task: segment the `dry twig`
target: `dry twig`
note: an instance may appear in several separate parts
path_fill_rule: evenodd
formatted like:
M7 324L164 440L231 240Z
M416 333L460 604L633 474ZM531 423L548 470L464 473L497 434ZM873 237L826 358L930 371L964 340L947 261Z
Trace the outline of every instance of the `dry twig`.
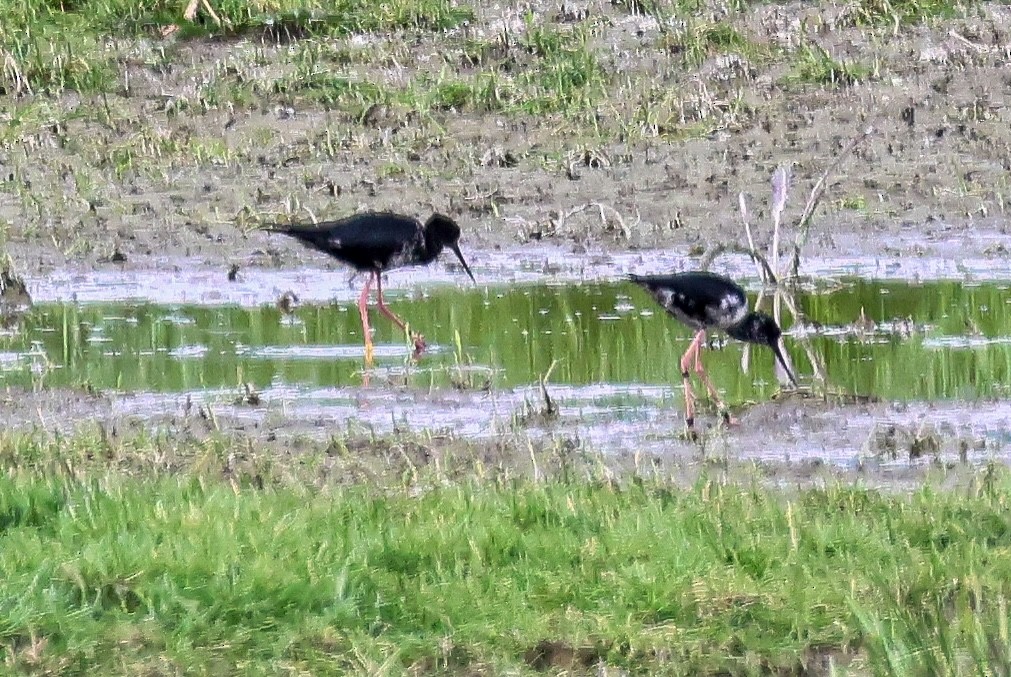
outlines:
M628 240L631 236L631 230L626 224L620 213L612 206L599 202L591 202L573 208L559 216L559 225L563 225L568 218L592 208L596 208L599 212L600 219L606 227L608 223L607 215L605 210L609 211L617 222L624 237ZM636 213L636 221L632 227L638 226L641 221L641 216L637 208Z
M26 93L30 95L34 93L28 80L24 76L22 71L16 59L8 50L0 48L0 53L3 57L3 70L5 78L11 81L13 85L13 91L16 97Z
M850 140L833 162L827 167L813 187L808 199L801 217L797 223L798 234L795 240L793 255L790 267L791 271L791 277L797 277L800 263L800 252L807 240L809 235L811 219L826 190L828 179L839 166L855 149L864 140L874 133L874 128L870 126Z
M745 193L739 195L740 212L748 243L747 247L731 243L722 243L710 249L703 257L699 265L706 270L720 254L730 252L748 255L755 262L757 271L764 284L754 305L757 310L763 302L767 285L773 285L773 317L781 325L781 304L785 304L795 321L803 321L803 315L797 304L793 293L789 292L779 283L781 279L797 279L800 262L800 252L807 240L813 215L824 194L830 176L861 142L874 133L873 127L868 127L853 138L820 176L811 190L801 216L797 223L797 233L790 262L785 270L780 269L780 239L783 213L786 205L791 175L789 167L782 165L776 169L772 179L772 204L773 238L771 249L772 264L757 250L752 231ZM826 377L824 366L818 358L808 340L800 340L801 344L807 355L817 378L824 383ZM742 358L742 370L747 371L750 359L750 346L745 346Z
M708 251L701 259L699 265L702 270L707 270L716 258L724 253L735 253L750 256L755 263L760 275L770 284L777 285L777 278L774 271L765 256L752 247L745 247L736 243L720 243Z

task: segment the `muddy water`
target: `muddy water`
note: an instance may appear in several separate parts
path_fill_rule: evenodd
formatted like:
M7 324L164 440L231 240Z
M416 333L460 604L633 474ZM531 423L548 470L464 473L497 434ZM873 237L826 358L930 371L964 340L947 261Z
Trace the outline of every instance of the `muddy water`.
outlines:
M89 385L102 391L171 393L226 390L247 382L260 390L280 387L305 392L323 388L362 386L364 368L361 324L353 302L302 304L289 315L270 303L253 307L120 302L39 304L17 327L0 337L0 383L54 386ZM508 389L531 385L555 363L550 379L557 386L619 388L608 396L620 399L621 386L679 387L678 360L692 334L658 308L648 296L627 282L564 285L531 284L508 287L442 287L417 297L402 289L388 292L391 307L427 336L431 349L418 363L410 360L408 343L384 317L374 313L376 364L371 381L427 389L451 386L464 390ZM919 284L842 279L830 290L799 298L811 323L787 328L787 347L801 375L810 373L810 366L797 341L807 340L825 364L831 383L853 393L893 400L931 400L1005 395L1011 379L1011 305L1006 283L972 284L944 281ZM741 372L742 345L714 338L703 357L715 380L731 404L766 398L777 389L770 351L753 349L748 373Z
M863 469L869 457L882 468L910 463L902 449L882 455L871 442L896 425L901 441L928 425L942 431L941 454L957 462L966 447L973 462L1002 457L1011 437L1011 413L1003 397L1011 368L1007 282L990 260L826 258L803 268L816 284L799 300L811 323L788 323L788 349L802 377L810 374L804 343L825 363L833 387L882 398L882 403L844 405L799 397L769 400L776 387L768 351L753 352L749 373L741 374L741 345L716 343L703 355L716 383L738 410L741 425L728 432L710 428L717 420L707 411L699 419L708 439L701 447L683 438L682 395L676 363L691 333L667 316L640 289L620 281L625 271L677 271L694 264L672 253L573 256L546 248L535 256L488 251L468 253L480 284L472 285L448 264L390 274L386 287L391 306L425 334L432 348L419 363L411 362L406 342L375 312L377 363L365 385L361 329L354 305L362 279L349 284L347 271L249 267L230 283L221 268L187 260L164 260L158 270L109 268L61 272L28 281L37 306L13 325L0 330L0 388L11 386L2 404L8 426L70 430L85 420L141 419L154 426L201 425L203 407L213 408L216 427L297 445L303 437L325 438L338 430L433 430L485 440L513 434L612 453L669 458L676 464L715 454L793 464L806 458ZM559 415L544 420L538 378L553 365L550 390ZM718 268L746 281L754 269L748 261L726 256ZM281 312L273 301L292 290L303 300L291 315ZM250 383L260 398L244 397L239 383ZM104 398L82 394L82 384L104 391Z

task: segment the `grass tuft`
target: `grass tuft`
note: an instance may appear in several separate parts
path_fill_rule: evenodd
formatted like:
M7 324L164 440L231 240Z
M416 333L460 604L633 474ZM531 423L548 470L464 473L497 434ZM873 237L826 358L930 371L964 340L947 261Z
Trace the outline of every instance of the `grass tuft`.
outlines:
M73 90L81 93L110 92L120 85L117 40L125 41L156 37L166 28L175 27L174 39L242 37L255 34L265 41L280 42L314 36L337 37L357 33L400 31L444 31L473 18L473 10L446 0L399 0L361 3L348 0L332 3L295 0L240 2L236 1L214 2L216 18L200 15L193 22L182 20L183 3L164 0L136 3L119 0L81 0L75 3L32 2L28 0L0 0L4 21L0 28L0 94L17 95Z
M968 6L978 3L972 2L953 2L949 0L860 0L849 5L846 16L850 25L859 26L878 26L895 27L921 24L939 18L950 18L962 14Z
M848 87L866 80L872 76L872 69L858 63L838 60L832 57L827 50L817 45L805 44L797 53L792 71L786 78L787 82L793 84L810 84L827 87Z
M1008 477L988 468L968 492L924 488L906 497L842 485L783 493L704 478L685 489L656 477L611 481L568 471L538 481L473 474L431 482L447 461L426 467L418 439L336 440L325 458L414 457L412 472L350 485L304 481L321 467L311 452L303 459L278 457L221 437L172 449L160 438L117 439L101 435L58 439L8 434L0 438L0 612L0 641L8 665L24 670L135 673L153 665L202 671L241 669L248 674L341 671L399 674L406 670L519 672L584 668L600 662L634 672L690 673L824 670L827 665L874 668L887 674L948 673L966 661L983 672L999 672L1009 664L1005 602L1011 592L1011 525L1007 516ZM240 469L258 466L259 483Z

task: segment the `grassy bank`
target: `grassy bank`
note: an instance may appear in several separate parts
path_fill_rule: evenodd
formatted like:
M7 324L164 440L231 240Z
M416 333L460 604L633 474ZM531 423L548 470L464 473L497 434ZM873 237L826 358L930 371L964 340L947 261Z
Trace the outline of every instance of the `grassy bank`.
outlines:
M320 469L328 458L408 458L412 451L402 440L331 444L320 456L256 461L256 451L211 438L185 450L153 440L117 447L94 438L54 439L6 437L0 447L0 651L7 666L27 672L130 674L402 674L405 669L451 674L583 669L600 661L641 674L824 672L833 666L865 674L994 674L1010 666L1006 603L1011 591L1011 524L1007 511L1007 478L988 468L957 492L925 488L905 497L841 485L786 493L704 477L687 489L659 478L607 482L603 473L559 471L540 481L478 470L450 474L380 462L390 473L359 482Z
M26 95L92 94L145 95L132 90L130 72L148 71L163 77L192 59L185 46L206 44L206 39L246 44L214 67L194 98L184 103L199 110L221 106L254 107L268 99L341 108L391 104L423 113L450 109L540 115L559 113L584 116L599 109L625 108L620 101L642 89L627 113L640 109L638 123L659 124L655 110L673 106L667 87L714 55L733 53L763 64L780 60L793 65L782 84L845 85L870 78L874 69L868 63L839 61L818 45L804 39L796 50L785 50L752 36L739 25L746 13L766 3L741 1L718 7L694 0L665 3L630 1L612 2L619 18L639 15L661 27L657 40L643 47L664 57L665 83L627 80L626 65L609 57L609 41L602 38L616 18L571 8L552 15L531 10L518 25L480 29L472 37L467 27L493 20L501 10L485 3L442 0L395 0L391 2L321 2L314 0L200 3L192 20L183 19L184 2L163 0L139 3L120 0L83 0L69 4L27 0L0 0L5 25L0 26L0 88L5 94ZM905 1L885 3L867 0L854 3L835 21L837 28L895 29L962 14L974 3ZM406 39L437 41L440 60L435 64L413 63L412 50L396 47ZM412 65L415 72L406 86L383 82L382 71L398 65ZM274 55L248 46L290 46ZM269 64L279 77L264 77L259 72ZM388 44L382 36L399 35ZM356 42L347 37L370 36Z

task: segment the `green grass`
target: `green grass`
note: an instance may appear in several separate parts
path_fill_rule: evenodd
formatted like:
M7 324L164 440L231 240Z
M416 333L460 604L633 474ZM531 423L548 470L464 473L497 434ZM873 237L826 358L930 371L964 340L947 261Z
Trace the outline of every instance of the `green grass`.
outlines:
M444 0L394 0L390 2L323 2L319 0L226 0L212 3L220 24L201 9L195 22L182 21L182 1L157 0L138 3L121 0L78 0L72 3L43 0L0 0L4 21L0 28L0 91L5 94L54 93L71 90L83 93L118 92L124 87L123 64L137 62L139 52L159 52L146 65L158 68L170 68L176 48L172 43L159 43L158 32L166 26L178 26L177 38L249 37L269 43L293 41L299 46L346 35L406 31L437 33L477 19L473 6ZM595 49L587 46L585 26L579 25L571 32L548 26L550 16L531 15L527 33L517 45L533 54L532 67L508 53L505 61L519 66L515 77L501 71L497 62L474 78L463 77L448 83L439 79L423 99L431 108L471 108L494 111L515 109L531 114L564 111L576 104L590 108L606 85ZM728 21L705 19L703 2L680 2L660 12L660 3L634 1L616 3L631 12L655 15L664 27L674 18L686 21L684 30L672 32L664 28L663 48L678 54L686 65L694 66L714 52L759 50ZM883 2L868 0L851 5L845 20L855 25L906 25L958 14L964 7L947 1ZM287 95L303 89L326 103L335 103L347 93L347 78L339 73L325 83L327 56L319 51L307 66L303 54L300 72L263 89ZM341 61L352 54L348 47L328 45L322 51ZM382 59L375 50L361 50L367 58ZM737 11L747 11L753 3L736 4ZM156 40L148 47L137 41L142 38ZM249 93L249 87L237 87L235 93ZM256 97L239 98L246 106Z
M784 78L788 84L811 84L828 87L847 87L870 78L873 74L873 69L857 62L834 59L827 50L817 45L806 44L798 50L793 62L792 71Z
M474 16L471 8L444 0L393 0L381 3L344 0L329 2L318 0L222 0L210 3L221 23L216 23L201 6L196 21L179 26L186 36L227 36L269 30L281 37L296 37L308 35L331 35L404 29L439 30L454 27ZM150 0L138 3L125 0L79 0L75 2L59 2L48 0L3 0L0 5L12 23L6 27L11 30L49 25L55 28L80 28L107 35L126 38L158 30L167 25L181 22L184 4L171 0Z
M210 36L225 37L255 34L274 40L402 30L437 31L453 27L474 17L471 8L445 0L394 0L387 2L288 0L260 1L230 0L211 3L222 23L216 23L202 12L193 23L182 20L183 3L176 0L158 0L138 3L121 0L82 0L73 3L23 0L0 0L0 12L5 17L0 27L0 56L6 57L0 75L0 94L53 93L69 90L85 93L114 91L120 84L117 41L130 42L142 37L155 37L162 28L177 24L181 39Z
M950 0L861 0L852 4L849 16L851 25L863 26L874 25L891 27L924 23L934 19L956 17L968 7L982 3L977 0L970 0L966 2L954 2Z
M658 47L663 50L679 58L688 66L697 66L710 57L717 54L736 53L742 56L751 56L768 59L769 49L751 42L739 31L727 22L693 22L687 22L683 29L678 31L665 31L660 38Z
M984 0L968 0L961 2L950 0L856 0L847 4L846 16L850 25L875 26L915 25L939 18L950 18L958 15L970 6L981 4ZM676 0L672 2L657 2L653 0L615 0L614 4L630 13L650 15L661 19L666 15L681 17L702 12L710 8L710 4L697 0ZM731 0L725 4L731 11L744 12L758 6L772 4L789 4L782 0Z
M950 0L857 0L847 4L844 16L844 23L855 26L879 26L893 27L916 25L940 18L951 18L959 15L971 6L983 4L986 0L966 0L962 2ZM737 11L745 11L755 6L765 4L786 4L782 2L774 3L764 0L730 0L729 7ZM701 3L683 2L683 7Z
M589 143L693 138L749 126L758 113L747 95L748 83L779 61L790 66L785 83L843 87L889 71L889 63L848 63L810 46L791 52L775 46L743 15L762 3L732 2L729 16L714 16L708 4L689 0L666 4L633 0L612 3L607 12L566 19L536 8L527 15L524 30L490 23L498 14L485 12L483 4L442 0L403 0L329 3L318 0L214 0L218 24L201 8L195 22L182 21L183 1L74 0L0 0L0 94L17 95L9 123L0 133L0 145L12 146L52 124L92 126L59 135L117 183L148 173L156 179L169 174L169 166L246 161L206 142L149 138L162 117L174 122L228 109L241 121L244 113L278 106L333 111L337 122L369 127L373 111L390 109L384 125L414 118L432 137L445 133L447 116L508 115L553 126L553 138L578 137ZM849 4L841 22L892 29L961 13L968 7L944 2L864 2ZM653 49L621 49L621 30L607 13L651 14L658 21ZM696 70L720 53L743 58L705 70L699 87ZM71 90L86 96L79 106L69 107L59 96ZM162 40L159 30L172 24L180 27L171 39ZM179 124L159 125L158 134L174 134ZM162 96L163 109L151 105Z
M414 442L398 439L356 445L335 441L328 454L285 457L215 438L183 448L162 438L122 442L108 436L54 439L5 435L0 443L0 655L8 667L27 672L255 674L304 673L402 674L407 668L455 674L471 671L533 673L535 664L557 670L601 661L641 674L738 674L815 669L828 660L875 674L967 674L976 670L1000 672L1011 666L1006 621L1011 572L1007 477L988 468L957 493L924 488L906 497L838 485L786 494L704 478L686 490L657 478L608 483L596 473L562 471L541 482L480 471L473 462L463 476L450 473L457 460L351 483L324 470L328 457L358 463L368 456L409 457Z
M394 104L408 110L425 112L450 110L538 115L557 113L577 114L592 109L605 98L609 81L590 43L590 31L584 27L554 28L535 23L529 17L527 32L516 41L505 36L484 42L469 42L459 51L459 61L446 64L437 71L419 71L402 87L383 86L334 74L328 65L310 56L302 56L295 72L276 81L272 92L293 103L304 102L366 110L372 104ZM461 74L462 66L481 61L481 66L475 73ZM303 54L317 54L324 50L308 46Z

